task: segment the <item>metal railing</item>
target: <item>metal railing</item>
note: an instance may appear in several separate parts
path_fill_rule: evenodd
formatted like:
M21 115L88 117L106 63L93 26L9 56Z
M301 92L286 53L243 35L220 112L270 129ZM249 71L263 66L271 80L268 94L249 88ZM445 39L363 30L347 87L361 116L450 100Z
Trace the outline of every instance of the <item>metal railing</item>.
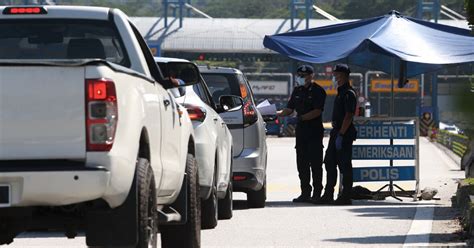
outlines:
M436 139L437 137L437 142L441 144L455 153L461 157L464 155L468 147L469 143L469 137L459 134L451 133L445 130L439 130Z

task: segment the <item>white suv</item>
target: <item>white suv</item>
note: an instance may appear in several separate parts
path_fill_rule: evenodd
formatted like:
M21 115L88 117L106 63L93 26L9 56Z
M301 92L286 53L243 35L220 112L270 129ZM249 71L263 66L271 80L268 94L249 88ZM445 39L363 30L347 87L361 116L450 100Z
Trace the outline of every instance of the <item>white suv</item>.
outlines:
M242 111L219 113L227 124L233 136L233 181L234 191L239 191L247 193L248 207L261 208L265 207L266 194L267 145L266 140L265 123L255 104L252 91L247 79L241 71L231 68L199 66L199 69L211 93L213 101L219 109L221 96L228 95L236 96L241 98L243 102L243 106Z
M177 102L186 108L193 124L195 135L196 157L199 168L199 179L202 202L201 209L201 225L203 229L207 229L214 228L217 224L218 219L230 219L232 216L232 173L231 169L232 163L232 136L226 124L216 111L216 106L212 100L210 93L202 78L201 77L199 83L177 89L169 89L175 95ZM155 60L162 71L167 72L170 65L176 66L194 64L186 60L171 58L156 57ZM189 75L184 71L179 75L174 75L176 80L188 79ZM163 75L168 78L171 75Z

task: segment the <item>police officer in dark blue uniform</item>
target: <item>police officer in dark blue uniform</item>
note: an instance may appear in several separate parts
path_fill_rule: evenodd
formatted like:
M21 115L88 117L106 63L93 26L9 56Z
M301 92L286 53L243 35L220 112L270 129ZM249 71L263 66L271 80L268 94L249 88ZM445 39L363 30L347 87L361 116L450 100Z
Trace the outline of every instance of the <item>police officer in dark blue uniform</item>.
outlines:
M311 202L319 199L323 188L322 183L323 142L324 130L322 122L322 113L324 109L326 94L324 89L313 81L314 69L309 65L303 65L297 68L296 86L293 91L286 108L278 112L278 116L286 116L292 114L296 109L298 121L296 129L296 139L297 167L300 179L301 195L293 200L293 202ZM313 180L313 189L310 184L311 175ZM311 197L312 189L314 195Z
M352 146L353 142L356 138L356 130L353 124L353 119L356 109L356 92L350 85L349 80L350 70L348 66L344 64L337 64L333 70L333 80L337 82L337 95L335 99L332 117L332 124L333 128L330 135L330 139L324 160L327 173L327 182L324 194L319 201L314 203L325 204L350 205L353 181L352 174ZM337 165L342 173L342 183L343 189L334 203L334 189L337 179Z

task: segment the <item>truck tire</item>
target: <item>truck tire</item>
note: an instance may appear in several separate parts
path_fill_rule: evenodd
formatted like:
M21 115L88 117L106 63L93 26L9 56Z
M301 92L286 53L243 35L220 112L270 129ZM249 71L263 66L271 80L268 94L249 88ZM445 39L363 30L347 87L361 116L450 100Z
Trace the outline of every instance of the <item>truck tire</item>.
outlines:
M161 230L161 239L163 248L172 248L176 247L183 248L200 248L201 226L201 203L199 191L198 169L193 155L188 153L187 157L186 168L186 172L188 176L187 188L188 190L187 220L186 224L175 226L164 226Z
M221 220L231 219L233 215L233 189L232 182L230 181L227 189L225 198L220 200L219 199L218 208L218 218Z
M247 194L247 199L248 207L251 208L263 208L265 207L266 195L266 179L261 189L257 191L249 191Z
M216 173L214 173L212 186L211 187L211 193L208 199L202 201L201 210L201 228L204 229L212 229L216 227L218 223L218 208L217 185Z
M156 207L157 203L156 194L156 187L154 178L154 174L148 160L139 157L136 168L136 181L138 196L138 204L139 238L137 248L143 248L150 247L157 248L157 212Z
M124 204L131 204L136 205L136 208L132 208L134 213L131 213L130 208L127 207L119 213L108 217L108 218L112 218L112 222L107 224L116 226L123 225L129 225L125 223L115 222L113 220L131 220L136 222L136 227L133 227L136 231L138 235L138 239L134 241L136 244L129 246L127 243L126 247L132 247L141 248L150 247L157 248L157 234L158 232L156 203L156 186L154 178L154 174L148 160L143 158L138 158L135 169L135 174L131 189ZM120 235L125 235L126 233L122 231L117 234L115 233L108 233L102 234L98 233L94 233L93 244L88 246L90 248L98 248L124 246L123 244L110 243L110 240L117 241L120 237ZM104 221L108 219L101 219L97 216L95 216L90 219ZM97 240L103 238L104 234L107 238L99 241L100 245L95 244ZM131 215L132 217L127 217ZM114 236L119 235L119 237Z

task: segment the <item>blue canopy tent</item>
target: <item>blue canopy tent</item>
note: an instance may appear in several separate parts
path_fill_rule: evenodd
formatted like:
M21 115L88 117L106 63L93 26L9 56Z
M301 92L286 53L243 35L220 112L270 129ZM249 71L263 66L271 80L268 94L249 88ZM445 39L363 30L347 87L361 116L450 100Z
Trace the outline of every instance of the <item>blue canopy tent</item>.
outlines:
M388 15L346 23L305 30L274 35L266 36L263 43L265 47L297 60L313 63L325 63L338 61L395 74L403 73L407 77L438 70L447 65L474 62L474 38L468 30L429 22L400 15L397 11L392 11Z
M403 87L407 78L413 76L438 70L448 65L474 62L474 38L469 30L429 22L400 15L397 11L391 11L388 15L346 23L287 33L265 36L263 43L265 47L297 60L313 63L326 63L338 61L386 72L392 75L392 84L396 74L399 80L399 87ZM394 113L394 89L392 85L392 93L391 117Z

